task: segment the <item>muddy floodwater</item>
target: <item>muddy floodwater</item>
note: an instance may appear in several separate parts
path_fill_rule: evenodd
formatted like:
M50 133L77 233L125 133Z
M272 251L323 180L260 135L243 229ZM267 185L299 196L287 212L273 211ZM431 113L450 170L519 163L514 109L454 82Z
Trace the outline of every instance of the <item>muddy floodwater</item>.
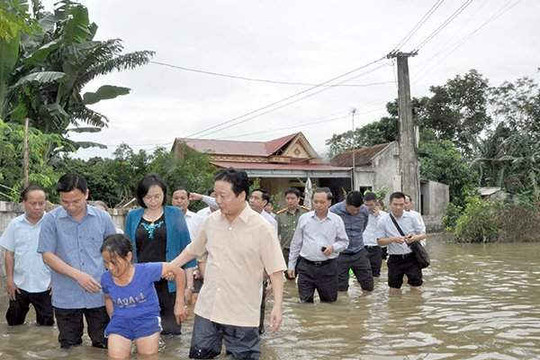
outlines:
M266 332L262 339L262 359L506 359L540 359L540 244L521 244L457 245L448 243L438 236L432 236L428 248L432 257L432 266L424 272L425 285L422 294L412 293L406 288L401 296L389 297L386 281L386 264L372 294L364 296L358 284L353 284L348 293L340 293L337 303L308 305L298 304L295 284L289 281L285 287L283 328L277 333ZM7 304L7 298L3 283L0 298L0 359L103 359L107 357L103 351L83 346L67 352L59 350L56 329L36 327L32 309L26 325L8 329L4 316ZM160 353L160 359L187 359L193 317L184 326L184 333L181 337L164 339L164 346Z

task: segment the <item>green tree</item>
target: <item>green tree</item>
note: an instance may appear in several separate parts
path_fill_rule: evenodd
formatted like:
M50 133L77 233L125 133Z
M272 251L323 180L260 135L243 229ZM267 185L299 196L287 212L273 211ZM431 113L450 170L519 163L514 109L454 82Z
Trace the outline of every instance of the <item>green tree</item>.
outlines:
M19 202L19 193L22 187L23 170L22 168L24 133L24 129L22 125L5 123L0 119L0 184L2 185L1 194L5 200ZM64 139L57 134L45 134L36 129L30 129L29 134L29 145L30 149L29 166L29 182L43 186L51 194L58 177L58 175L48 161L51 156L51 151L54 153L66 145Z
M423 108L418 117L418 123L421 129L430 129L438 140L451 140L465 156L470 157L473 150L470 144L492 123L492 119L488 114L489 85L488 80L475 70L471 70L463 75L458 75L454 78L449 80L442 86L432 86L430 90L432 95L424 99Z
M500 86L492 89L490 101L493 107L493 113L496 120L496 126L487 132L487 135L476 142L476 157L473 161L473 165L479 170L482 185L502 187L511 194L527 194L534 203L540 201L539 181L540 177L540 90L538 84L528 78L523 78L513 82L505 82Z
M105 40L94 40L98 26L89 20L87 7L74 2L65 0L58 3L54 14L38 12L36 20L40 26L40 31L22 38L19 48L19 55L15 66L8 79L8 89L5 105L2 110L2 115L7 121L18 122L27 117L31 119L31 125L47 133L58 133L66 136L69 127L79 128L79 131L87 130L95 131L107 125L108 121L107 117L89 108L88 105L129 93L129 88L106 85L102 86L95 92L82 93L84 87L91 81L110 72L131 69L147 63L154 53L150 51L141 51L124 54L121 39Z
M464 159L462 155L454 144L448 140L443 141L428 141L420 143L419 150L419 157L421 178L440 182L449 185L450 189L450 202L463 207L465 196L474 192L474 189L477 183L476 172L472 171L470 166Z

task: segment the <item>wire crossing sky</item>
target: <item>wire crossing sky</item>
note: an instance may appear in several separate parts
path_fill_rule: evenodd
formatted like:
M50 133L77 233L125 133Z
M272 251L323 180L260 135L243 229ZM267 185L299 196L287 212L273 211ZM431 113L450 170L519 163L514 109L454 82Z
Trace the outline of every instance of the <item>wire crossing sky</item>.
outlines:
M157 3L135 0L129 2L86 0L91 20L98 25L97 39L122 38L127 51L156 50L155 62L135 70L112 74L90 83L83 91L95 91L100 85L111 84L132 88L130 95L98 103L93 108L109 117L110 127L96 134L74 134L72 139L98 142L110 145L109 150L87 149L80 156L110 156L116 145L126 143L137 149L150 150L159 145L170 146L176 137L199 136L224 139L267 140L302 130L318 152L324 154L326 140L334 134L350 130L350 110L358 108L355 124L359 127L386 115L386 103L396 98L395 68L386 60L331 82L326 81L384 56L394 48L405 52L420 48L419 54L409 61L412 97L429 95L429 86L444 84L447 80L474 68L489 79L492 86L524 76L538 76L538 50L540 46L540 0L467 0L365 1L343 0L338 3L310 0L259 2L245 0L212 3L181 0L163 0ZM50 11L54 0L46 0L43 5Z

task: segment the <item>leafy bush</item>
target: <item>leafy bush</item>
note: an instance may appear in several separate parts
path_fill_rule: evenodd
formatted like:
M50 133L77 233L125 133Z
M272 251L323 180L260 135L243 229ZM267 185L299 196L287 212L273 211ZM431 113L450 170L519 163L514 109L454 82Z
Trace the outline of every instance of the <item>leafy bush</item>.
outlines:
M463 208L453 203L449 203L446 209L446 211L444 216L442 220L445 230L451 232L455 229L458 219L461 215L463 211Z
M499 233L499 219L498 214L502 207L502 203L494 201L484 200L476 196L467 198L465 208L462 214L457 220L454 233L458 242L475 243L483 243L497 241Z

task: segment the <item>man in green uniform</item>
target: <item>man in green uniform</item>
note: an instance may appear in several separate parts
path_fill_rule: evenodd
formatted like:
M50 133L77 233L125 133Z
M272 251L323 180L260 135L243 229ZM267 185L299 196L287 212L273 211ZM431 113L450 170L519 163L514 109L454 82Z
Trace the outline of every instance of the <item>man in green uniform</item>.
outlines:
M276 214L276 219L278 223L278 234L285 262L288 263L289 257L290 245L297 225L298 219L301 215L309 211L310 210L300 205L300 191L295 188L290 188L285 191L285 199L287 204L286 208L279 210ZM290 281L291 279L286 272L286 276Z

